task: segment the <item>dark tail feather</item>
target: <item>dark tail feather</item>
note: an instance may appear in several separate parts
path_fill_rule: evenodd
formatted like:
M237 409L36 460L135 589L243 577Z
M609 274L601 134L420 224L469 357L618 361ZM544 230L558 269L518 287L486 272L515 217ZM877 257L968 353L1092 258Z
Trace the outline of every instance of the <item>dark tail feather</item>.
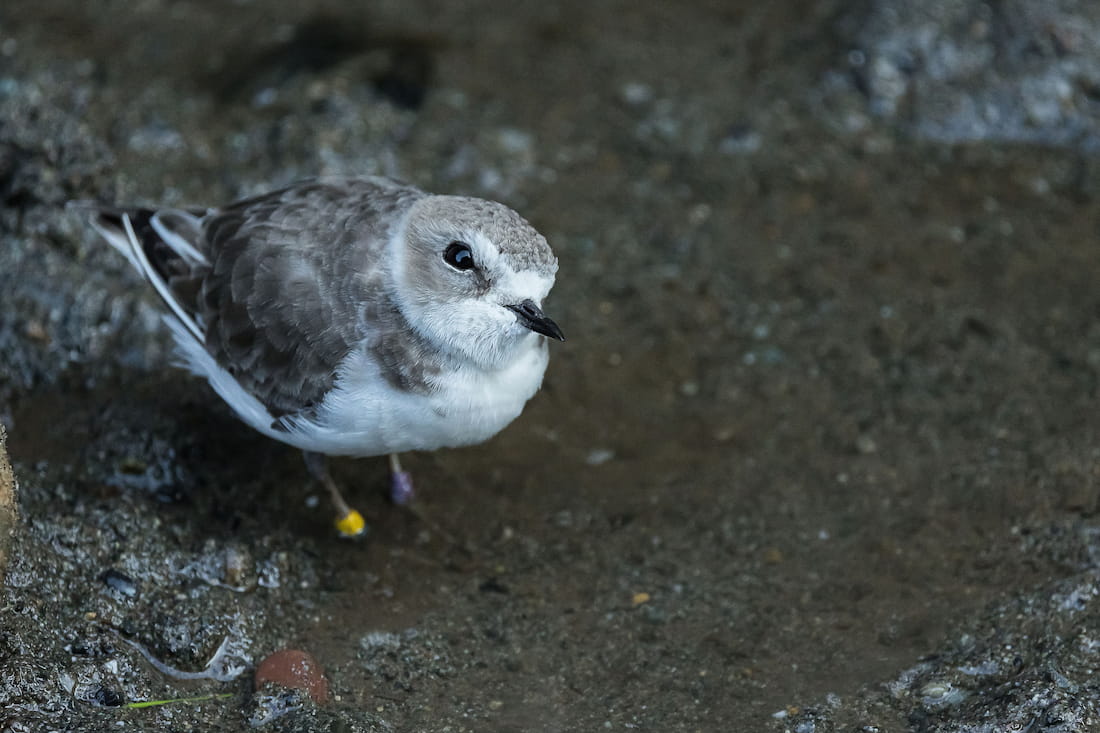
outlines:
M112 230L125 237L124 215L128 216L137 239L150 264L157 274L167 283L171 283L174 279L188 277L191 269L189 265L172 247L165 243L152 225L152 218L156 212L152 209L134 208L100 207L93 223L99 227Z
M168 308L199 343L204 343L204 332L194 307L199 285L192 262L202 254L187 253L191 260L178 252L162 238L152 223L157 212L151 209L105 206L83 202L72 202L68 208L86 211L94 228L140 272L146 277Z

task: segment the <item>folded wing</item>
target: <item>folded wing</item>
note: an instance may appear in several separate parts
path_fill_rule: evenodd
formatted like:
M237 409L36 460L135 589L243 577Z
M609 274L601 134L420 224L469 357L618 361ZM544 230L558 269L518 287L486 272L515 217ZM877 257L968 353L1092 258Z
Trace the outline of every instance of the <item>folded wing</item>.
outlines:
M401 213L422 193L378 178L308 182L208 212L167 210L100 208L93 221L99 231L148 278L184 331L207 351L222 368L275 417L303 412L321 401L334 384L341 360L367 336L362 310L372 288L379 287L386 244Z

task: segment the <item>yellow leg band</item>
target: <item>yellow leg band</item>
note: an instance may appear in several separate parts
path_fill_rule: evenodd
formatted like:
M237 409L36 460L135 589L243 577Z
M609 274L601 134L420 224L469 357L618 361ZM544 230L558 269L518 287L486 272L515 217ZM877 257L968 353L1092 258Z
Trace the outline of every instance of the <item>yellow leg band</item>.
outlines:
M357 537L361 535L365 532L366 526L363 516L356 510L350 509L347 514L335 521L335 525L339 533L345 537Z

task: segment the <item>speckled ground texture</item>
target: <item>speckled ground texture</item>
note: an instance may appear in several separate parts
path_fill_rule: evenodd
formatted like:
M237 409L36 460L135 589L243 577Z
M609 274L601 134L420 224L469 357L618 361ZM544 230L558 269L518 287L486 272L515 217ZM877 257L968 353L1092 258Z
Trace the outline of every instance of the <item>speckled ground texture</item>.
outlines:
M1100 5L1085 0L870 2L417 2L327 3L10 0L0 5L0 411L20 489L19 518L0 600L0 730L141 730L416 731L1085 731L1100 728L1100 415ZM201 382L174 369L155 300L125 263L63 209L69 199L181 204L221 203L311 174L389 173L432 190L492 197L516 207L550 238L562 267L547 309L570 337L555 348L544 388L516 423L483 447L406 457L422 494L416 511L388 505L385 460L335 461L333 470L373 525L368 541L339 541L297 452L244 429ZM253 670L269 653L306 649L328 670L330 703L253 685ZM206 696L204 700L133 709L131 702Z

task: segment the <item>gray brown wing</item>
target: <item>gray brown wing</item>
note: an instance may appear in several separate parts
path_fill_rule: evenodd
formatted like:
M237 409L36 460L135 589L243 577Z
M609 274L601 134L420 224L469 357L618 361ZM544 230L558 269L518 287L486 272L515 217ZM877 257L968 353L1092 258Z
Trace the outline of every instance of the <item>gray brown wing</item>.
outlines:
M297 412L320 402L333 385L339 363L363 337L362 312L379 277L372 277L392 228L405 209L422 194L417 189L367 180L309 182L226 207L203 219L203 253L210 262L205 271L172 281L174 291L194 298L195 310L205 328L206 348L224 368L276 416Z

